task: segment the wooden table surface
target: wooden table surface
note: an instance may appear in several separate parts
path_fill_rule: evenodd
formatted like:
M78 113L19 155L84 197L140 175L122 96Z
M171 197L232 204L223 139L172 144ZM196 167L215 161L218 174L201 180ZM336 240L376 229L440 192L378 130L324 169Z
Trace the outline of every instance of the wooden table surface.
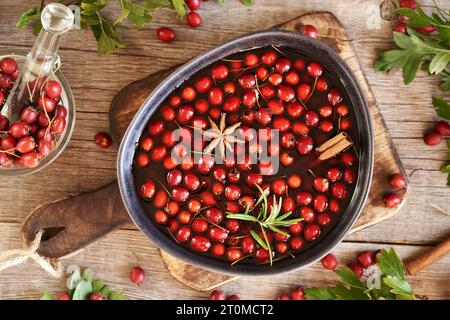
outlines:
M11 178L0 177L0 251L22 246L19 234L21 221L36 206L68 195L97 188L114 179L118 143L105 150L100 149L91 141L98 131L109 131L108 112L110 102L116 91L131 81L183 62L225 41L248 32L270 27L309 11L320 10L331 10L345 26L373 90L403 163L410 177L412 192L408 201L396 216L384 222L348 236L334 251L340 263L352 261L359 250L394 247L402 258L408 258L424 250L449 236L449 218L429 205L434 204L449 211L450 207L450 188L446 186L446 175L439 172L446 159L446 146L426 147L422 140L422 133L432 126L437 117L431 105L431 96L440 94L437 80L422 72L410 87L403 85L400 73L394 75L376 74L372 68L377 49L386 49L392 46L390 22L381 21L377 30L379 0L294 0L282 1L256 0L254 7L246 8L236 0L229 0L225 8L212 1L202 3L203 26L194 30L179 22L172 11L162 10L154 16L155 24L140 31L126 34L127 47L112 55L100 56L96 53L96 43L89 30L71 32L62 42L61 49L62 69L75 94L77 113L76 128L72 139L65 152L49 167L31 176ZM92 268L116 290L123 290L129 299L205 299L209 293L195 291L174 280L166 271L154 245L134 227L115 232L77 255L63 262L65 266L75 264ZM223 286L223 290L240 295L244 299L275 299L280 292L298 286L315 286L333 283L334 275L316 263L308 268L276 277L243 278ZM45 289L56 294L65 289L65 280L51 278L31 262L5 271L0 274L0 299L37 299ZM0 5L0 48L29 48L35 39L29 30L21 31L15 27L18 17L28 7L40 4L37 0L16 1L3 0ZM409 279L417 294L425 295L432 299L450 299L450 255L431 268ZM129 269L138 264L147 270L148 279L139 289L128 281ZM160 26L168 26L176 29L177 39L171 44L165 44L155 38L155 28ZM450 8L449 0L440 2L443 7Z

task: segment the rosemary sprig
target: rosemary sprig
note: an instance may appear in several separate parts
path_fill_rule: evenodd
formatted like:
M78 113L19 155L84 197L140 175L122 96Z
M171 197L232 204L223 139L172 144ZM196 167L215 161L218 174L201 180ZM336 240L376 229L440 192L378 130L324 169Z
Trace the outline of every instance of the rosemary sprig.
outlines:
M246 221L254 223L261 231L263 237L260 236L258 232L254 229L250 230L250 234L260 246L269 252L270 265L272 265L273 259L271 246L267 234L268 230L278 233L288 237L291 235L281 230L279 227L287 226L298 223L304 219L302 218L287 219L292 215L292 211L281 213L282 209L282 200L281 196L277 201L275 194L273 197L273 204L269 206L268 201L269 190L263 190L260 186L256 185L261 194L253 207L247 206L247 207L244 213L237 213L227 212L227 218ZM255 214L251 214L256 210Z

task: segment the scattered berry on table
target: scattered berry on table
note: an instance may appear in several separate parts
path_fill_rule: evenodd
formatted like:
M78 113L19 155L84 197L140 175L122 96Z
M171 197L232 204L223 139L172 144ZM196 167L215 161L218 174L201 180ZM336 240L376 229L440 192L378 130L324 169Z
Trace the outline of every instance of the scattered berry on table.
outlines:
M329 270L333 270L335 269L337 265L337 260L336 258L332 253L328 254L320 260L324 268Z
M137 266L132 269L130 273L130 281L139 286L144 282L145 278L145 272L142 268Z

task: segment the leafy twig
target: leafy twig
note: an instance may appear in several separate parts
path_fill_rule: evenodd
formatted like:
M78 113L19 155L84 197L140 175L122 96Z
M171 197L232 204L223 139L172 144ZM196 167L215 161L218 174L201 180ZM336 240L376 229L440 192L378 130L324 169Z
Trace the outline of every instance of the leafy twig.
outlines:
M124 300L124 294L121 292L115 292L111 291L109 286L104 284L102 280L98 279L94 279L94 273L92 269L87 268L81 274L79 266L71 266L66 269L71 274L67 280L67 293L68 297L72 300L89 300L90 296L95 293L101 293L105 300ZM42 296L40 300L54 300L53 295L52 295L45 291Z
M186 9L184 0L145 0L141 1L135 0L116 0L119 2L120 12L116 18L110 21L107 17L103 15L102 10L110 4L109 0L82 0L62 1L58 1L68 5L76 5L80 7L80 21L82 29L89 28L91 29L98 43L97 48L98 53L107 54L115 52L117 49L126 46L119 31L124 28L128 29L128 25L124 23L126 20L132 25L134 30L141 29L152 22L152 14L156 11L162 8L167 8L172 9L176 12L179 19L183 19L186 13ZM32 25L35 34L39 33L42 27L40 19L44 4L44 1L40 1L40 6L31 8L25 11L21 16L17 24L18 28L23 29L28 25ZM252 5L252 0L240 0L244 5ZM223 0L218 2L224 3Z
M375 266L380 270L379 286L369 287L360 280L352 270L347 267L342 267L336 270L337 278L341 283L335 286L316 288L308 288L304 289L308 300L390 300L394 299L403 300L414 300L415 296L410 285L405 279L405 267L392 247L389 251L384 250L377 255L378 262Z
M449 14L434 2L434 6L437 12L427 14L419 4L416 9L402 8L397 9L398 14L408 17L408 28L406 34L394 32L394 41L398 48L381 53L374 65L375 70L380 71L388 71L392 69L399 68L403 69L403 77L405 85L411 83L415 78L418 70L422 67L426 67L431 75L441 75L442 81L441 90L445 91L450 89L450 75L447 70L450 62L450 27ZM437 30L431 34L423 34L416 32L417 28L429 27L432 26ZM445 12L446 15L441 14Z
M253 229L249 231L251 235L260 246L269 252L269 258L271 266L272 264L272 252L270 242L267 237L267 233L269 230L283 235L289 238L289 234L281 230L280 227L288 226L299 222L303 220L302 218L287 219L292 215L292 211L281 214L282 208L282 198L280 197L278 202L274 194L273 200L273 204L269 207L267 196L268 196L268 190L263 190L260 186L256 185L261 194L261 195L256 202L253 207L247 206L245 212L241 213L235 213L227 212L227 218L247 221L254 224L259 230L260 228L263 237L260 236L258 232ZM256 210L255 214L252 213Z

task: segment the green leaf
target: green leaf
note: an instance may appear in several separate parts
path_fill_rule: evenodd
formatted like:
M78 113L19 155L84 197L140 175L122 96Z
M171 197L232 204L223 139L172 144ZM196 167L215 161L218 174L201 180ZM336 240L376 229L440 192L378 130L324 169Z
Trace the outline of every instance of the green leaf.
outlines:
M336 271L338 279L349 286L358 288L365 289L364 285L354 272L349 268L346 266L340 268Z
M450 164L449 164L445 166L440 169L441 172L444 173L450 173Z
M393 32L393 39L397 46L405 50L407 50L415 46L414 42L412 40L409 36L399 32Z
M33 24L32 28L33 30L33 34L38 35L42 29L43 28L41 20L40 19L38 20Z
M132 10L128 16L128 20L129 20L133 23L138 27L140 28L144 27L144 25L152 22L152 16L151 16L147 13L139 14L139 11Z
M257 222L257 220L254 216L246 214L241 214L229 213L231 214L227 214L227 218L230 219L244 220L247 221Z
M122 22L129 16L130 12L130 11L124 4L124 2L127 0L119 0L120 5L121 7L121 11L119 15L116 19L114 23L115 24L121 23Z
M172 4L177 13L177 14L180 19L184 17L186 13L185 5L184 0L171 0L172 2Z
M450 61L450 52L443 52L436 54L432 60L431 61L429 67L429 72L432 74L438 74L445 70L447 66Z
M405 65L409 55L411 53L405 50L391 50L384 53L382 62L383 61L384 61L389 64L389 68L384 68L384 70L389 70L392 68L398 67L402 68Z
M432 103L436 110L436 112L438 116L447 120L450 121L450 104L445 100L442 97L436 96L434 97L433 98Z
M83 272L82 276L83 280L85 280L89 282L93 282L94 275L94 271L92 269L88 268L86 268Z
M294 224L295 224L304 220L303 218L295 218L297 219L293 219L281 221L276 221L271 223L271 225L276 226L288 226Z
M109 297L110 291L110 286L106 285L100 290L100 291L104 297Z
M342 285L338 285L329 289L335 295L338 300L367 300L369 299L368 295L364 293L364 288L359 288L353 287L347 288Z
M169 0L144 0L143 4L147 9L151 11L161 8L172 8L172 2Z
M268 190L263 190L259 185L255 185L257 189L258 189L261 194L261 195L256 202L254 206L255 207L256 207L261 204L264 200L265 198L266 200L267 194L269 192L265 192Z
M226 2L226 0L217 0L218 3L222 5L224 5Z
M391 288L386 285L382 280L380 283L380 288L378 289L373 288L370 292L372 294L373 294L375 300L377 300L381 298L384 299L395 299L395 295L390 293Z
M438 30L440 40L445 41L449 41L450 39L450 28L442 26L437 26L437 32Z
M260 211L260 215L262 212L262 218L264 221L267 217L268 203L268 201L265 190L262 194L263 200L262 207ZM259 220L259 216L258 214L258 218Z
M45 291L41 297L40 300L52 300L54 299L52 295L46 291Z
M280 207L278 203L277 205L275 194L273 200L273 204L271 207L270 213L266 220L265 221L267 222L272 221L276 218L279 213L281 209L281 205ZM280 196L280 205L282 200L282 199Z
M79 282L73 294L72 300L85 300L89 297L92 292L92 283L89 281L83 280Z
M395 277L404 280L405 278L405 267L393 248L388 251L384 249L382 252L377 255L378 261L377 265L384 274L391 277Z
M127 19L139 28L142 28L146 23L150 23L152 21L152 17L149 14L149 10L146 6L139 3L134 2L131 0L119 0L121 8L121 14L119 15L114 23L115 24L122 22Z
M337 270L338 278L342 283L338 285L325 288L316 288L304 289L308 300L330 300L334 299L341 300L358 300L381 299L387 300L402 299L414 299L414 295L410 286L404 278L404 269L403 264L393 249L389 251L384 250L377 256L378 262L378 266L384 274L382 276L381 287L377 289L373 288L369 290L365 284L354 274L352 270L347 267L342 267Z
M86 16L82 15L80 18L80 22L81 24L84 28L88 26L96 26L100 24L100 18L96 15Z
M251 209L251 204L249 203L248 202L245 210L244 215L248 215L252 208Z
M18 21L16 26L21 29L23 29L28 25L35 22L35 21L40 20L41 13L39 9L35 7L34 7L25 11L21 16Z
M119 48L121 48L125 46L124 42L121 40L119 32L115 28L112 24L108 22L103 20L103 22L98 26L91 26L91 30L92 29L97 39L98 43L97 45L98 53L103 53L107 54L115 51Z
M374 64L375 71L388 71L395 68L403 68L403 73L404 83L408 84L412 82L416 76L417 72L422 64L426 64L431 74L444 73L450 61L450 50L445 42L438 41L429 36L425 36L418 33L408 27L408 35L396 32L394 32L394 41L400 49L388 50L380 55ZM425 19L409 9L402 8L421 19ZM443 84L443 89L447 85L450 89L450 84Z
M414 299L414 295L413 292L409 283L404 280L394 277L388 276L383 279L383 281L387 286L391 288L390 292L396 294L404 296L409 296Z
M273 262L273 257L272 250L270 245L270 241L268 239L266 232L266 231L261 225L261 230L264 237L264 239L267 245L267 249L265 250L268 250L269 254L270 266L272 266Z
M81 276L80 271L81 270L77 269L68 277L67 282L67 286L69 290L75 289L80 281L82 280Z
M252 6L253 4L253 0L241 0L242 3L247 6Z
M290 233L289 235L288 233L283 231L276 227L272 225L268 225L268 227L271 231L281 234L285 236L290 237Z
M268 250L268 246L267 245L262 239L256 231L252 230L250 230L250 233L253 238L258 242L258 244L266 250Z
M97 279L96 280L92 282L92 292L95 293L100 292L104 286L104 284L103 280Z
M108 300L124 300L124 293L120 292L111 292L108 297Z
M406 61L406 62L403 68L403 74L404 84L406 85L411 83L415 78L418 70L420 66L422 56L419 54L410 54Z
M410 29L408 29L410 33L409 37L410 37L415 46L414 50L419 53L424 54L436 54L442 52L448 52L450 51L448 47L445 47L439 44L441 43L436 41L430 38L423 35L419 34L414 31Z
M421 62L422 54L416 52L412 50L391 50L384 52L382 56L375 62L374 67L376 71L388 71L394 68L403 68L403 76L405 84L409 84L415 77L418 70Z
M283 214L284 215L279 216L274 220L276 221L282 221L289 217L289 216L294 212L290 211Z
M108 2L108 0L98 0L96 1L85 1L81 2L80 7L80 11L81 15L92 15L96 14L106 6Z
M433 18L429 16L418 6L417 10L415 11L412 10L408 8L400 8L395 11L400 15L403 15L409 17L408 24L410 27L415 28L422 27L430 25L441 25L438 21Z
M442 81L442 82L439 87L441 91L446 91L450 90L450 73L449 73L445 71L441 73Z
M331 292L330 288L305 288L304 290L307 300L333 300L337 297Z

